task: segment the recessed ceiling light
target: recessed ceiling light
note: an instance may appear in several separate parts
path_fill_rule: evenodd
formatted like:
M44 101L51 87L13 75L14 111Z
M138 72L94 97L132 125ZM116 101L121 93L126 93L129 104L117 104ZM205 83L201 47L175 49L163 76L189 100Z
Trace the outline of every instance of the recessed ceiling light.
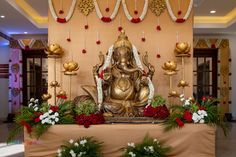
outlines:
M210 13L213 14L217 12L215 10L211 10Z
M24 34L28 34L28 32L24 32Z
M3 15L0 16L1 18L5 18L5 16Z

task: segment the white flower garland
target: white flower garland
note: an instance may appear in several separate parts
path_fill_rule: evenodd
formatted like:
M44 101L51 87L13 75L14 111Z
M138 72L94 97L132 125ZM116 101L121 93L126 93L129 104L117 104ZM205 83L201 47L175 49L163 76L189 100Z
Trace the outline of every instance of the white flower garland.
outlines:
M171 8L171 6L169 0L166 0L167 9L169 14L171 18L174 22L181 23L185 22L188 18L191 12L193 5L193 0L190 0L190 3L187 11L184 17L182 18L177 18L174 14Z
M145 1L142 13L141 13L140 17L136 18L133 18L130 14L127 8L126 1L124 0L122 0L123 9L126 16L129 21L133 23L138 23L142 21L143 21L143 20L147 13L148 7L148 0L145 0Z
M96 0L93 0L95 8L97 15L99 18L100 19L104 22L111 22L116 16L118 12L120 6L121 0L117 0L116 3L115 7L110 17L107 17L103 16L101 12L98 4Z
M49 9L53 18L54 18L54 20L60 23L64 23L68 22L71 18L73 14L77 1L78 0L73 0L72 3L72 4L66 17L64 18L59 18L57 15L53 6L52 0L48 0L49 5Z
M154 95L154 86L150 78L149 77L147 78L148 80L149 93L148 100L148 105L150 105L153 99ZM135 61L137 65L140 69L144 70L144 69L140 60L139 57L137 49L134 45L132 45L133 53Z

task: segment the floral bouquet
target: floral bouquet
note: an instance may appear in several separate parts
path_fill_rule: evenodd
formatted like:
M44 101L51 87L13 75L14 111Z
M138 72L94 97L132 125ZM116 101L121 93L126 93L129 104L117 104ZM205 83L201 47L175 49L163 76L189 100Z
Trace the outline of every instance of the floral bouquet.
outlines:
M128 143L128 145L125 149L124 155L122 156L127 157L167 157L167 153L169 152L170 148L171 147L163 147L160 141L157 140L152 138L147 135L140 144Z
M102 113L100 113L96 104L89 100L85 100L87 101L82 102L76 107L75 111L77 114L75 118L76 122L80 125L84 125L85 128L87 128L92 124L102 124L106 121L105 120Z
M165 104L166 102L166 100L159 95L155 96L151 104L152 105L148 105L144 108L143 115L146 117L153 117L159 119L166 119L169 115L170 114L168 109Z
M56 105L58 106L51 106L51 105L47 103L42 103L40 106L38 99L31 98L29 102L28 106L24 106L16 115L15 120L16 127L10 132L8 138L8 142L9 142L21 131L23 127L25 127L27 132L31 135L36 136L34 137L38 138L45 132L46 132L49 127L56 124L70 124L74 123L73 112L73 103L70 101L62 101L64 102Z
M204 123L215 126L220 126L223 130L226 136L229 130L229 128L226 122L224 122L220 115L221 115L221 113L220 109L217 105L217 99L204 97L200 101L196 101L191 98L185 99L184 95L180 95L180 101L182 102L182 106L178 105L175 105L171 107L172 111L173 111L168 119L164 123L166 132L167 131L177 127L183 127L185 123L191 123L198 124L196 123L204 124Z
M101 151L102 143L100 143L92 138L93 137L83 137L85 138L80 138L80 139L75 141L72 139L65 143L65 145L62 145L60 149L57 150L57 157L102 157Z

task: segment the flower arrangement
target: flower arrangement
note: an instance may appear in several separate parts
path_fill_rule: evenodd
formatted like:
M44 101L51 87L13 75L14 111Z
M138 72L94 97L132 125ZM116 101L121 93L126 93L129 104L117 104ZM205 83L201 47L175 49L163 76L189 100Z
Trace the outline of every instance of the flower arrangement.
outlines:
M168 109L165 104L166 100L161 96L160 95L156 95L153 100L151 104L146 106L144 109L143 114L144 116L149 117L153 117L159 119L166 119L169 115L170 114Z
M85 101L80 103L79 106L76 107L75 111L77 114L75 118L76 122L80 125L84 125L85 128L87 128L92 124L102 124L106 121L105 120L102 113L100 113L98 108L96 104L89 100L87 100Z
M84 137L74 141L73 139L70 140L60 147L61 148L57 150L57 157L70 157L68 156L75 157L102 157L101 151L102 143L99 142L95 140L91 137Z
M180 101L182 102L182 106L180 105L175 105L171 106L172 112L169 118L164 123L166 132L167 131L177 127L183 127L185 123L192 123L196 124L197 123L204 124L208 124L212 126L218 126L222 128L226 136L229 130L229 128L226 122L224 122L221 116L221 112L219 107L217 105L218 100L210 97L209 98L205 97L203 97L201 101L196 101L191 98L185 99L184 95L180 95Z
M125 149L124 155L122 156L127 157L167 157L167 155L165 155L169 152L170 148L171 147L163 147L161 142L156 139L154 139L146 135L142 142L143 143L138 144L130 143L128 143L128 145Z
M27 132L31 135L36 136L34 137L39 138L42 134L46 132L49 127L56 124L70 124L74 123L73 108L73 103L70 101L63 101L63 103L56 104L58 105L56 106L51 106L51 105L47 103L42 103L40 106L38 99L31 98L29 102L28 106L24 106L19 112L20 113L16 114L15 121L16 126L15 127L9 134L8 138L8 142L9 142L25 127Z

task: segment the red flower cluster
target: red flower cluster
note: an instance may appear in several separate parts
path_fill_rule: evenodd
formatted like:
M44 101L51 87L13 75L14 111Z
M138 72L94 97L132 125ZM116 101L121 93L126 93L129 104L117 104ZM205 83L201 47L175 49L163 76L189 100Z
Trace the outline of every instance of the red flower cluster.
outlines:
M60 99L67 99L67 96L65 95L58 95L57 98Z
M190 111L186 110L184 113L183 117L185 121L186 120L187 122L191 122L192 120L192 113L191 115Z
M112 21L113 20L109 17L103 17L100 19L104 22L108 22L107 23Z
M179 118L176 118L175 120L179 127L183 127L184 126L184 122Z
M50 108L53 112L57 112L59 110L59 106L50 106Z
M146 107L143 112L143 115L147 117L153 117L159 119L165 119L170 115L169 111L166 106L167 105L159 106L155 108L150 105Z
M75 121L76 119L77 124L82 125L84 125L85 128L87 128L92 124L102 124L106 121L105 120L102 113L99 113L95 114L91 114L87 116L88 115L83 114L76 116Z
M40 122L40 118L39 117L44 114L41 112L34 112L35 117L34 118L34 123L36 123Z

